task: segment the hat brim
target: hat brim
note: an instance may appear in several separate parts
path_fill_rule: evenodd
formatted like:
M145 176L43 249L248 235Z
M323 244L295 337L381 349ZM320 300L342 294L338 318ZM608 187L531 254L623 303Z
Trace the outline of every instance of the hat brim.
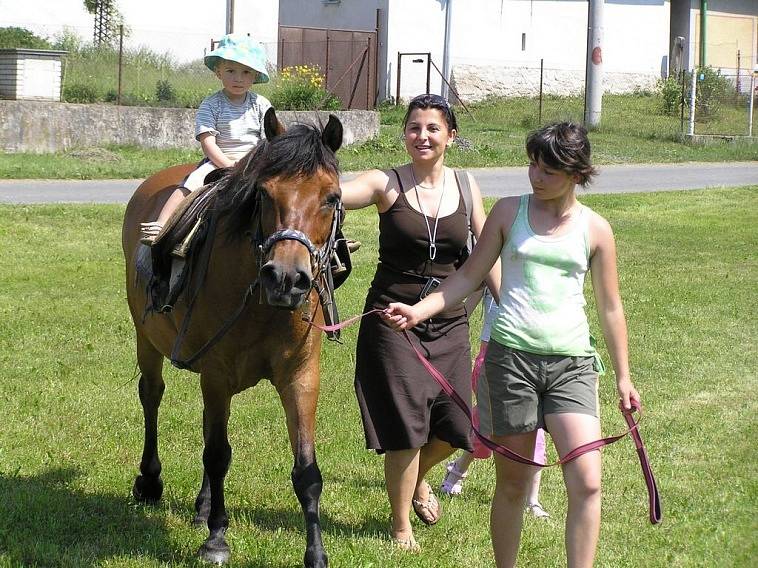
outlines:
M220 60L224 59L235 62L250 68L257 72L258 75L253 84L257 84L269 82L269 76L266 70L265 63L256 58L241 57L235 54L233 55L222 48L214 51L204 57L204 63L210 70L215 72L216 67Z

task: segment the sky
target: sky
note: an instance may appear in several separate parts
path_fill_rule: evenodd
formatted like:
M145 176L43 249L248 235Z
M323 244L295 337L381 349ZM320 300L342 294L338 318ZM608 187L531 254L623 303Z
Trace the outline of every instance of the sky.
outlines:
M123 16L129 32L125 47L135 47L143 45L159 53L170 53L179 63L202 57L209 46L211 39L217 39L225 33L227 0L114 0L116 7ZM94 17L85 10L83 0L0 0L0 27L16 26L26 28L43 37L52 38L66 29L75 33L87 41L91 41L93 35ZM235 4L235 31L249 33L258 40L275 48L277 36L278 12L278 0L237 0Z

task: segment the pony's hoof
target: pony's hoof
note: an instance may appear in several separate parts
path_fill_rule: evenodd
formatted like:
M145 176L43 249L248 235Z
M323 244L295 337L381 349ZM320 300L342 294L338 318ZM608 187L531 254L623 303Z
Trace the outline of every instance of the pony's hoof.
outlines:
M163 490L163 483L160 477L154 478L148 478L142 475L136 477L132 490L132 493L135 499L140 502L144 502L152 504L156 503L161 499Z
M205 541L198 551L198 555L201 560L218 565L223 565L228 563L230 558L230 549L222 536L221 538L211 539L210 538Z
M305 568L328 568L328 558L326 554L323 549L313 551L307 550L304 557L304 564Z

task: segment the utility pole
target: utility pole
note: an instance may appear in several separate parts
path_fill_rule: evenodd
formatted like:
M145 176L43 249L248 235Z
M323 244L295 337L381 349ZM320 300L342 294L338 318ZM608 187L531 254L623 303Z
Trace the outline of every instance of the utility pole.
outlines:
M234 0L226 0L226 34L233 33L234 29Z
M603 21L603 14L604 0L588 0L588 20L587 53L585 87L585 106L584 119L585 127L591 130L599 127L601 121L603 88L602 63Z

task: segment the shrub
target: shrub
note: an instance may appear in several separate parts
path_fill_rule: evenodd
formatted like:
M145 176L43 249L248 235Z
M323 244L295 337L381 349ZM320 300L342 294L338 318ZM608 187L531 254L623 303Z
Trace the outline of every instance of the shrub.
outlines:
M156 88L156 97L158 101L163 102L172 102L176 100L176 94L173 87L169 81L161 79L157 81Z
M665 114L674 116L678 115L681 109L682 89L681 81L672 75L667 78L659 80L657 86L658 92L661 97L662 109Z
M38 36L32 32L24 28L16 27L2 27L0 30L0 48L16 48L39 49L51 49L51 45L49 41Z
M713 119L718 115L724 102L734 98L735 87L727 77L722 76L720 71L709 66L696 69L697 79L695 109L696 119ZM691 97L692 72L686 72L684 77L685 89L685 99L684 104L689 108Z
M69 85L64 86L63 93L63 99L65 102L76 103L92 103L97 102L98 98L95 88L89 85L78 83L74 83Z
M318 66L299 65L301 66L287 67L282 70L276 79L276 83L269 97L273 106L278 109L287 110L338 110L341 106L341 101L335 96L324 88L324 78Z

